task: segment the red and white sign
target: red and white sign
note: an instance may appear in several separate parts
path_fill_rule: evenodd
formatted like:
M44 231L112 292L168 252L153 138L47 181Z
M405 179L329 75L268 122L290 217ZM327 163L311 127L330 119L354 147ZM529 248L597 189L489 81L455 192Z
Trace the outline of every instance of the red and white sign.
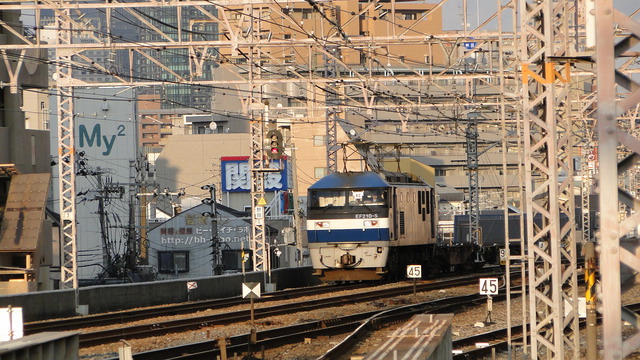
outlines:
M197 287L197 282L195 281L190 281L188 282L187 283L187 289L190 290L197 289L198 285Z

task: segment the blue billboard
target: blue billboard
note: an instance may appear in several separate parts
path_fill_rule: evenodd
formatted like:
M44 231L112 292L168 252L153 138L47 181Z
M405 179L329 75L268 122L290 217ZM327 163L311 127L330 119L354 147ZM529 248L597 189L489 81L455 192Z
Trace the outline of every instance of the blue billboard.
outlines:
M245 156L238 156L234 157L221 157L222 184L222 192L251 192L251 186L249 157ZM289 189L290 180L289 165L285 156L283 159L270 161L270 167L281 171L265 172L264 185L265 191L285 191Z

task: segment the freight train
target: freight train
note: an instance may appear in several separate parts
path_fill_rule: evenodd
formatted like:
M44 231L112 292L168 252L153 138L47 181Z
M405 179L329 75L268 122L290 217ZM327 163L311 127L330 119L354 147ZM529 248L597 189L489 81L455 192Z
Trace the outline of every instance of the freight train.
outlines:
M395 278L404 276L407 265L423 265L423 270L438 271L450 269L454 266L482 266L475 255L479 248L471 243L445 244L437 239L438 207L435 189L422 181L400 173L366 171L354 172L331 173L308 188L307 230L310 255L315 274L323 281L332 282L378 280L384 277Z

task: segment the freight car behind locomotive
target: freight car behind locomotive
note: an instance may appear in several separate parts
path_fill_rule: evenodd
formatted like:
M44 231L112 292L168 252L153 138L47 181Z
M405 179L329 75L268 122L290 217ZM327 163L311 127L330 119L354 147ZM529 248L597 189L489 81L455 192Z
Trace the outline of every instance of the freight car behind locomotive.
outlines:
M483 258L487 264L503 264L504 259L501 259L500 254L501 250L505 248L505 239L509 239L510 254L515 255L521 255L520 237L522 236L526 244L527 238L526 229L528 218L525 214L521 220L519 213L510 212L508 216L508 227L509 237L505 236L504 210L487 210L481 212L478 218L479 235L481 239ZM468 242L470 237L469 230L469 215L454 215L454 235L452 241L453 244L463 244ZM578 249L578 254L581 254L582 244L582 209L578 207L575 210L575 220L574 220L576 244ZM591 234L595 234L596 228L597 210L591 210L590 215L589 230ZM541 214L537 214L534 219L535 225L540 228L543 226L542 218ZM565 227L569 218L564 214L560 214L560 226ZM521 233L521 221L523 225L523 229Z

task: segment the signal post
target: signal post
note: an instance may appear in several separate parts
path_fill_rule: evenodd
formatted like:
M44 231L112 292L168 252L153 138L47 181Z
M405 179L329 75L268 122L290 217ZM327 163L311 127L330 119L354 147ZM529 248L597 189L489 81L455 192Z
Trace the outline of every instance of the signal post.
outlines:
M266 204L264 186L264 175L268 172L278 172L280 168L271 168L269 164L270 160L280 160L284 154L283 135L276 127L276 122L269 122L269 102L265 100L262 115L258 120L251 111L251 134L252 148L250 160L251 168L252 228L252 237L250 243L250 247L253 252L253 271L263 271L265 275L265 290L276 290L270 282L270 258L267 243L265 218L266 212L264 207ZM264 155L265 145L267 149L266 160ZM265 137L265 124L268 129Z

